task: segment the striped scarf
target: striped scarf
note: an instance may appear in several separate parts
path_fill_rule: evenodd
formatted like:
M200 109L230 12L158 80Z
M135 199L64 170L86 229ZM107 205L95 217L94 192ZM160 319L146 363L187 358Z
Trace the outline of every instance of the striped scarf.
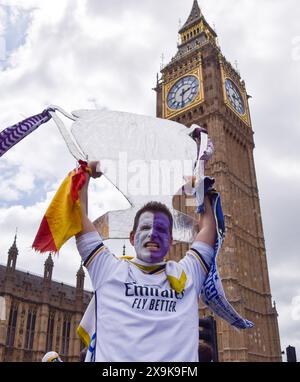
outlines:
M208 307L212 311L231 325L238 329L246 329L254 327L254 323L242 317L233 307L226 298L219 273L217 267L217 257L221 249L221 247L225 237L225 223L221 203L221 199L220 194L215 191L212 187L214 183L214 178L204 177L204 194L210 194L217 228L217 237L215 243L213 260L208 274L203 284L201 291L201 299ZM204 203L202 206L198 206L197 211L201 213L204 212Z
M41 113L28 118L14 125L3 130L0 134L0 157L2 156L10 149L28 135L38 128L42 124L48 122L52 118L49 112L53 110L50 108L46 109Z

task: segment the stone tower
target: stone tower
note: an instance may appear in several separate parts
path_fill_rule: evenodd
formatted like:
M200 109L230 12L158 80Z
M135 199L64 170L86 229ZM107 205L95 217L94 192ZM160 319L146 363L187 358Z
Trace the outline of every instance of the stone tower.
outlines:
M253 133L245 84L237 70L223 56L217 40L217 35L205 19L196 0L194 0L191 12L186 22L179 31L180 37L177 53L162 70L156 86L157 100L157 117L174 120L190 127L193 123L206 127L215 145L215 155L208 165L207 174L216 178L216 187L221 192L226 222L227 234L218 262L220 272L227 297L238 312L255 323L255 328L245 331L237 332L222 320L217 319L219 352L220 361L281 361L281 352L276 309L272 304L267 262L253 154L254 146ZM187 249L186 244L175 244L172 249L170 256L178 260ZM205 308L201 307L201 315L210 314Z
M17 235L15 235L14 241L11 247L8 252L7 267L7 272L14 272L16 268L16 265L18 253L18 249L16 243Z
M47 282L51 282L53 270L54 264L51 254L52 253L49 253L48 257L44 264L44 281Z
M82 265L81 263L79 270L77 271L76 278L76 288L78 292L82 293L84 289L84 285L85 273Z

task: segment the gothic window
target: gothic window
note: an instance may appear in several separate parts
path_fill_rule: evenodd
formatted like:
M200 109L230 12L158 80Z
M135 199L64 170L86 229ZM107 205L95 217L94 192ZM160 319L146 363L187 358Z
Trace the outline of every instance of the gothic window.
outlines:
M48 351L53 350L53 338L54 330L55 314L54 312L50 312L48 320L47 337L46 347L46 351Z
M31 309L28 312L26 329L25 344L25 349L28 350L32 350L33 348L34 333L35 329L36 317L36 312Z
M64 355L68 355L69 347L70 336L71 318L70 316L66 315L64 318L63 326L62 337L61 354Z
M7 346L12 347L14 346L15 334L16 330L17 318L18 310L18 306L14 304L11 308L10 313L8 327L7 333L6 344Z

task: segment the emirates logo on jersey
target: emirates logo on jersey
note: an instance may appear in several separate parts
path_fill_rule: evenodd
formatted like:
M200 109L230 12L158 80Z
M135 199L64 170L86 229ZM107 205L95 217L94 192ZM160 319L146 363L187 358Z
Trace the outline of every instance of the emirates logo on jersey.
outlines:
M157 286L152 286L138 285L135 283L125 283L125 297L134 297L131 303L131 308L139 310L144 310L164 312L176 312L176 307L178 300L182 300L184 297L184 292L178 293L171 289L162 289Z

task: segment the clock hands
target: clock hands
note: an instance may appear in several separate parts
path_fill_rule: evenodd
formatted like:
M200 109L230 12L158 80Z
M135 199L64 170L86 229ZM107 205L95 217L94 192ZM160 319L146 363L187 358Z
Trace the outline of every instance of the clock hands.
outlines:
M180 95L182 100L181 102L183 106L184 104L184 97L185 93L189 91L191 88L189 87L185 89L183 87Z
M182 108L189 103L196 97L198 93L197 88L199 84L197 77L193 76L187 76L180 79L176 82L174 84L171 88L168 93L168 107L173 110L177 110Z
M182 94L180 95L183 95L192 88L190 88L190 87L186 89L183 88L182 90Z
M243 102L240 96L235 90L235 89L231 87L228 91L227 93L232 105L233 105L236 110L241 114L243 114L244 109Z

